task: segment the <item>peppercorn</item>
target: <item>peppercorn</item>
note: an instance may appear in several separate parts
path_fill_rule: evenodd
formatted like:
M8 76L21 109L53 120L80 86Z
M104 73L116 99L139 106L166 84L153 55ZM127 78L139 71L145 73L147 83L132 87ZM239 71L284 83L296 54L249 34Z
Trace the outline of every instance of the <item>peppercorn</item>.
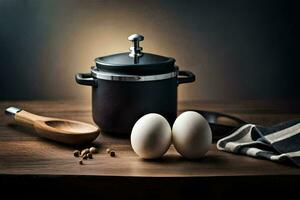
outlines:
M84 149L81 153L82 158L85 154L86 154L90 152L89 149Z
M97 153L98 150L96 149L98 148L92 147L89 149L90 153L94 153L92 154Z
M77 162L81 165L83 165L83 160L79 160L79 162Z
M86 154L89 159L92 159L93 157L92 153L87 153L89 154Z
M85 154L81 157L85 160L88 158L87 154Z
M110 152L110 156L113 157L115 157L116 154L115 151L111 150Z
M80 155L80 151L78 150L76 150L74 152L73 151L74 157L79 157Z

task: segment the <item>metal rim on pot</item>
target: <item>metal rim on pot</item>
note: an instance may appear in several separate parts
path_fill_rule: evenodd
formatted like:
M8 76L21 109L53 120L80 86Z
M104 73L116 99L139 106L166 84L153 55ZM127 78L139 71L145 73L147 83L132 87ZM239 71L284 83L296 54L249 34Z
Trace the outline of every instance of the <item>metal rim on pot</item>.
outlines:
M118 74L100 71L95 67L92 67L91 73L92 77L99 79L105 80L120 81L152 81L168 79L173 78L178 76L178 70L171 72L163 74L151 75L147 75L143 76L139 75L130 75Z

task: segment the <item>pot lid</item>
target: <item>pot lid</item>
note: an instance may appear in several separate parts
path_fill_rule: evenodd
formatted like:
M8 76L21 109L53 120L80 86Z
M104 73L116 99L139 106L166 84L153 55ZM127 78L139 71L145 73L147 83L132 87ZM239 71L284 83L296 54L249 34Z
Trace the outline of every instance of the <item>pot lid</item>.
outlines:
M95 59L97 70L107 72L121 74L143 75L147 75L162 74L171 72L176 70L176 67L174 66L175 60L174 58L168 57L147 53L142 52L142 48L139 43L144 40L143 36L139 34L133 34L128 37L129 41L133 42L133 46L130 47L130 52L128 52L99 57Z

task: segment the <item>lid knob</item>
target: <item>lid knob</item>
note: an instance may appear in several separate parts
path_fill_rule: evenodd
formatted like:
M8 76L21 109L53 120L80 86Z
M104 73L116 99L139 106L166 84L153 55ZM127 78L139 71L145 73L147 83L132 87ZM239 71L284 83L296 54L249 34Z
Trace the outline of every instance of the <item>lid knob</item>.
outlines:
M144 40L144 36L143 36L139 34L133 34L128 37L128 40L133 42L133 46L130 47L130 52L129 56L134 58L134 62L135 64L139 62L139 57L143 56L142 50L143 48L139 46L139 42Z

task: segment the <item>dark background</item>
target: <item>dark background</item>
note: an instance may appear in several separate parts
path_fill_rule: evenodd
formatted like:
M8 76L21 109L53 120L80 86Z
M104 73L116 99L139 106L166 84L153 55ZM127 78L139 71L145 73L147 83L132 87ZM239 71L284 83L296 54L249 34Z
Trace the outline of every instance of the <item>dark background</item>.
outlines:
M137 32L145 35L145 40L142 44L144 51L174 57L181 68L193 71L197 76L197 83L180 86L179 93L179 100L212 100L271 99L296 100L300 98L299 85L299 33L298 29L299 11L296 1L248 1L244 0L228 1L140 1L121 0L115 1L100 1L91 0L87 1L53 0L0 0L0 53L1 59L0 100L17 99L39 99L90 98L90 88L75 84L74 74L78 72L88 72L95 57L114 53L127 51L130 45L126 38L129 34Z

